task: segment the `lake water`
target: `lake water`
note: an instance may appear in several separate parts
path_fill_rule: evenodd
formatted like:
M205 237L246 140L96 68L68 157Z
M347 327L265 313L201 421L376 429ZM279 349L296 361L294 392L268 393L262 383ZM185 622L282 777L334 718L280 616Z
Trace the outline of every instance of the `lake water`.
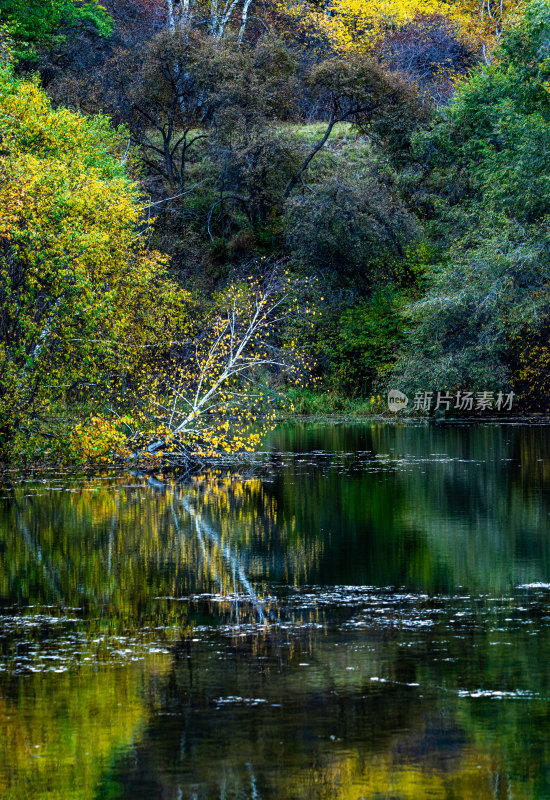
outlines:
M264 452L237 472L223 468L184 481L168 475L40 473L17 477L0 490L0 797L12 800L116 800L425 800L531 800L550 796L550 427L539 425L289 425L272 434Z

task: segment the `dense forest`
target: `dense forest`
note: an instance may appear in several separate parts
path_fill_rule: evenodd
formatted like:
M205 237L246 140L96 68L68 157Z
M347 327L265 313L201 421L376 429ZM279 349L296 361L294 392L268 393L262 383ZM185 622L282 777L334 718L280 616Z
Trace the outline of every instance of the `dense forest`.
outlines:
M550 376L550 5L544 0L299 0L105 0L0 0L0 447L4 461L14 457L83 460L108 457L207 456L253 448L276 412L356 408L372 414L385 410L380 398L388 390L485 397L484 412L504 393L514 393L519 411L547 411Z

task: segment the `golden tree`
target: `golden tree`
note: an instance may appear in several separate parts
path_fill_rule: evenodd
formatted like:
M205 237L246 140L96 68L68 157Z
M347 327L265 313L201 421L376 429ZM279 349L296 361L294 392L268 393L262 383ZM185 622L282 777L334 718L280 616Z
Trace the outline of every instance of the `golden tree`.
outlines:
M54 110L36 83L15 79L10 64L0 67L0 377L0 450L4 456L33 440L34 433L55 440L60 430L50 423L59 410L85 396L91 412L100 415L111 386L130 379L153 348L160 352L181 328L189 307L189 295L167 279L164 258L147 247L137 187L126 177L119 149L119 136L102 116L89 119L65 109ZM96 425L98 436L109 438L109 450L113 444L110 425Z
M133 417L140 422L133 435L136 444L133 455L136 459L160 453L179 459L208 457L255 448L273 417L269 410L279 393L269 388L270 376L284 374L292 384L300 383L308 373L307 364L297 345L298 330L309 323L315 312L307 297L310 281L298 281L278 265L274 265L263 278L251 276L232 285L218 295L200 333L187 343L181 343L172 356L145 387Z
M279 7L284 13L292 16L301 24L312 26L320 30L338 51L372 52L381 45L386 35L418 20L429 18L447 19L455 27L458 36L471 44L481 47L486 60L490 60L490 52L500 39L502 31L514 23L523 4L523 0L423 0L330 0L320 4L313 2L295 2L283 0Z

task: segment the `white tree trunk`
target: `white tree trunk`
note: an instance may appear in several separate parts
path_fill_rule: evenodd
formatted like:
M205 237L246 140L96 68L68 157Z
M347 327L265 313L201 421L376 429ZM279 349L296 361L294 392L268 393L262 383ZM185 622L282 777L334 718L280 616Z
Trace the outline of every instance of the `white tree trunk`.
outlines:
M168 25L171 31L175 32L176 28L176 24L174 10L174 4L173 0L167 0L168 8Z
M238 38L238 42L239 46L241 45L245 30L247 21L248 11L251 4L252 0L244 0L243 8L241 18L241 23Z
M210 12L209 29L212 36L217 39L222 38L232 15L241 0L228 0L224 3L219 0L210 0ZM173 32L189 22L191 13L193 0L182 0L181 6L177 10L174 0L167 0L167 17L169 29ZM239 47L244 36L249 10L252 0L242 0L243 4L238 39Z

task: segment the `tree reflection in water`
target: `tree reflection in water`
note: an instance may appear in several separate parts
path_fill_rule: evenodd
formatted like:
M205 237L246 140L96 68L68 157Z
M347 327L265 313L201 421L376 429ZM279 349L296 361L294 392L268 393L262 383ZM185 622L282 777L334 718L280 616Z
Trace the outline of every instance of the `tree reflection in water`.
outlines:
M0 751L0 796L11 798L245 798L313 800L324 798L542 798L550 795L548 732L550 594L543 586L519 590L521 584L546 583L550 574L548 428L496 427L460 429L365 426L335 429L293 427L279 433L278 452L266 456L254 475L240 476L219 470L182 483L170 477L34 475L7 488L0 508L0 723L4 736Z

